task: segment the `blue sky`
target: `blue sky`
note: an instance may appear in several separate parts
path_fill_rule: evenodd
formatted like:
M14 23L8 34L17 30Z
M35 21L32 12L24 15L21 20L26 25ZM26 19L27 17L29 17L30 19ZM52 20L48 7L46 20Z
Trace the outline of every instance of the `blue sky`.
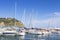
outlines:
M30 21L29 23L30 19L30 15L32 15L32 19L31 17L32 21L32 27L46 28L49 28L47 27L51 28L56 27L54 26L59 27L60 25L59 26L60 20L59 22L60 18L60 0L0 0L0 17L9 17L14 18L15 4L16 3L17 4L16 7L16 19L20 20L21 21L25 24L26 27L30 27L29 26ZM24 15L24 11L25 9L25 13ZM33 10L33 11L32 12L32 10Z

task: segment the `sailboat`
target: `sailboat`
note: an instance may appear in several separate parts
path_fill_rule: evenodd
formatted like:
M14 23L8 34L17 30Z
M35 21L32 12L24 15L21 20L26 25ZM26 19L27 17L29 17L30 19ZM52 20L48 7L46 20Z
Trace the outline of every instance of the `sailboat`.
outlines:
M32 28L30 29L29 29L28 33L36 35L47 35L49 32L45 29L40 29L36 28ZM32 15L30 15L30 22L29 26L32 27ZM33 13L33 10L32 11Z
M19 35L24 36L25 34L25 29L23 28L18 28L18 32L17 35ZM23 16L25 15L25 9L24 11L24 15Z
M37 29L32 27L33 26L32 23L32 15L30 13L30 22L29 27L31 27L28 31L29 34L41 35L42 35L42 31L41 33L39 29L38 31ZM33 13L33 10L32 11Z

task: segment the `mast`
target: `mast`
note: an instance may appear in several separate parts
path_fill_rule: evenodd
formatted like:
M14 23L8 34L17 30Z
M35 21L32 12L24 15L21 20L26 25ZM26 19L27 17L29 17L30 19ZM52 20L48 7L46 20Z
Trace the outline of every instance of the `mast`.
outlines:
M32 19L31 12L30 14L30 21L29 25L30 29L32 25L31 23L32 23L31 17Z
M15 7L14 18L14 20L15 18L14 23L15 21L14 26L16 26L16 11L17 3L15 1Z
M24 25L25 23L25 12L26 14L25 8L22 15L22 21Z
M56 15L54 13L54 21L55 25L54 23L55 29L57 28L56 25L55 19Z
M23 16L22 18L23 20L24 18L23 23L25 23L25 12L26 12L24 8Z
M32 25L32 17L33 9L31 14L30 12L30 21L29 26L31 29Z

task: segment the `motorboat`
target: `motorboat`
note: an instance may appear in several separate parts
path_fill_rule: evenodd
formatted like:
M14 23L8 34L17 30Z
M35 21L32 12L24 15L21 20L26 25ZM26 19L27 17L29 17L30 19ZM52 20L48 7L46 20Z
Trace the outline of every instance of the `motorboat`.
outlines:
M24 36L25 34L25 29L21 28L20 27L17 31L17 35L19 35Z
M15 31L5 31L4 30L3 35L10 35L8 36L12 35L10 36L15 36L17 32Z

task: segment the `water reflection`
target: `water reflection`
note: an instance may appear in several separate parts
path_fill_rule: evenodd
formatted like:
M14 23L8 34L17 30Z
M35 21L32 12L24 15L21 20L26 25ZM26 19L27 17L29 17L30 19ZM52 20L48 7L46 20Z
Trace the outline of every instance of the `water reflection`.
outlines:
M60 40L60 35L47 35L49 36L37 35L27 34L24 36L16 36L18 35L14 36L3 36L5 35L0 36L0 40Z

